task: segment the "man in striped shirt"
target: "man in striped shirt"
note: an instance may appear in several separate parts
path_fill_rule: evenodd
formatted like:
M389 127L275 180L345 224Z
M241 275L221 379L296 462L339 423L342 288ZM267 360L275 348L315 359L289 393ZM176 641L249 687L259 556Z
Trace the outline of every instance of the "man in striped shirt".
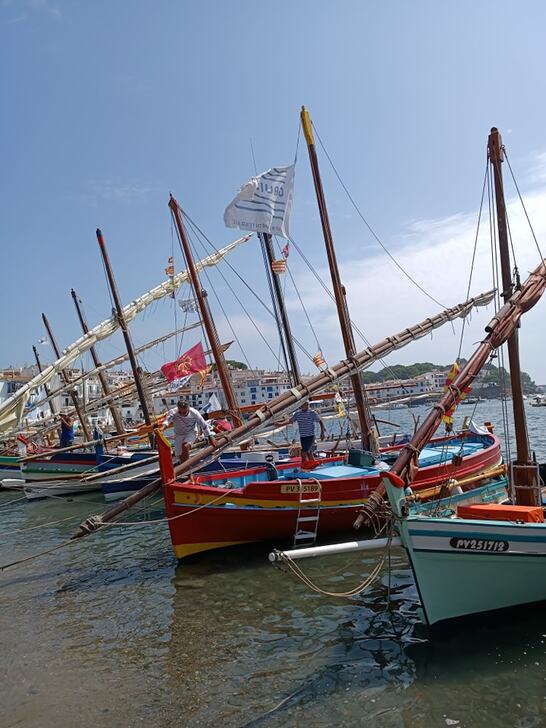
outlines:
M307 400L298 411L296 411L290 420L291 423L297 423L300 437L302 453L302 466L314 459L312 456L315 440L315 425L318 423L320 427L320 437L325 438L325 431L323 423L321 419L317 413L309 408L309 403Z

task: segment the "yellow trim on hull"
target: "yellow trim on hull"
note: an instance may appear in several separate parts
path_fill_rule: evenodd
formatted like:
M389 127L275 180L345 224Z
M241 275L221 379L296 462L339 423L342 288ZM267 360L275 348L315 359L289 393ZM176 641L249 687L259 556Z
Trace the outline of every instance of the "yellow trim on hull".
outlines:
M233 498L227 493L224 500L216 504L220 507L226 502L240 506L250 506L266 508L288 508L286 507L301 508L301 503L297 500L273 500L242 498ZM205 505L218 498L218 496L199 495L192 493L181 493L174 491L174 503L181 505L189 505L194 506ZM368 497L350 500L322 500L319 507L356 505L357 506L362 504L368 500ZM314 502L309 502L309 508L316 508L318 504Z
M224 542L218 541L220 542L206 542L189 544L175 545L173 543L173 552L178 560L191 555L209 550L227 547L247 543L252 543L249 541L228 541Z

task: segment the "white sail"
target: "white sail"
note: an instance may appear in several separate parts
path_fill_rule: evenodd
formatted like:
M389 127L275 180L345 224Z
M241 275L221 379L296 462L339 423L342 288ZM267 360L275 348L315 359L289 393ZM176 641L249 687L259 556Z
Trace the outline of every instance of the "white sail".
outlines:
M120 327L117 318L114 314L112 317L96 326L86 334L64 349L60 358L46 368L13 394L0 408L0 433L17 427L23 416L26 404L32 391L50 380L53 376L72 364L85 352L98 342L112 335ZM168 279L125 306L123 310L125 319L128 323L152 303L170 295L190 279L186 270ZM230 252L249 239L252 235L246 235L233 242L195 264L198 270L216 265Z

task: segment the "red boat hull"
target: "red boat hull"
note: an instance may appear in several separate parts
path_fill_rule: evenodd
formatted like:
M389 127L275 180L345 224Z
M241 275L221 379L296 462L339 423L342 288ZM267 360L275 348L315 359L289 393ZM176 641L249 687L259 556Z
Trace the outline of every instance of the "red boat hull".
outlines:
M225 473L203 475L187 482L178 482L173 479L170 451L163 451L160 445L160 455L166 507L174 553L179 558L203 551L234 545L262 541L286 542L292 539L296 530L298 515L315 514L317 505L301 506L300 491L303 487L302 499L320 499L318 535L337 533L351 530L359 509L380 482L380 474L340 478L319 481L287 480L252 481L253 476L263 471L263 467L246 470L248 484L240 488L230 488L199 484L199 480L225 480ZM495 466L501 461L500 443L495 436L490 436L491 444L473 454L466 456L460 464L447 463L420 468L413 485L415 491L426 489L453 478L461 479ZM443 439L434 442L441 445Z

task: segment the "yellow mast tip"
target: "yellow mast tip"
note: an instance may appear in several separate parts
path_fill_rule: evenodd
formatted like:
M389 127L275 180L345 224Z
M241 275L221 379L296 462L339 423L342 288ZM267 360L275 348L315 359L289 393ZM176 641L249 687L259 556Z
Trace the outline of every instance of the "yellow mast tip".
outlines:
M301 113L301 121L305 138L308 145L314 145L314 137L312 127L311 119L309 113L306 108L302 104Z

